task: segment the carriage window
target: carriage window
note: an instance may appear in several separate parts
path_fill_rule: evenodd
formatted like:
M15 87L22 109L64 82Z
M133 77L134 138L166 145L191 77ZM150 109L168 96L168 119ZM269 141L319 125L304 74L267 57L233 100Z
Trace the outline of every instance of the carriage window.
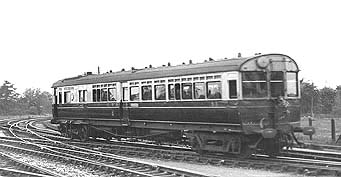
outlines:
M86 100L86 90L79 90L79 102L85 102Z
M93 89L93 102L99 102L101 97L100 89Z
M128 101L129 100L129 96L128 87L123 87L123 101Z
M84 102L83 98L84 99L83 93L82 95L82 90L80 90L78 91L79 95L78 93L79 97L77 98L79 98L79 102Z
M175 89L174 84L169 84L168 87L168 99L170 100L174 100L175 98Z
M139 99L139 87L137 86L133 86L135 87L130 87L130 100L133 101L138 101Z
M168 87L168 94L169 98L167 99L172 100L180 100L180 84L176 83L178 84L169 84Z
M103 88L102 90L101 88L101 101L107 101L108 99L108 89L107 88Z
M98 103L100 101L101 95L100 89L97 89L96 94L97 92L96 98Z
M180 84L175 84L175 98L176 100L180 100Z
M194 83L194 98L197 99L205 99L205 85L202 81L201 83Z
M210 99L220 99L221 97L221 83L220 81L218 82L207 82L207 98Z
M236 80L230 80L228 81L229 89L229 98L232 99L236 99L237 97L237 84Z
M59 92L58 94L59 104L62 104L62 92Z
M92 91L93 95L92 94L93 98L93 102L96 102L97 100L97 96L96 98L97 93L96 89L93 89L93 93Z
M190 83L186 83L182 84L182 99L192 99L192 84Z
M141 87L142 91L142 100L152 100L152 86L150 85L146 86L143 86Z
M271 97L285 96L284 95L284 89L283 76L283 72L279 71L273 71L275 72L271 72L271 78L270 85L271 93Z
M267 92L266 73L264 72L243 72L242 75L242 87L243 97L246 98L260 98L267 97Z
M71 101L71 92L64 92L64 103L70 103Z
M108 91L109 97L108 95L109 101L116 101L117 99L117 93L116 88L109 88Z
M163 83L162 85L155 85L155 91L154 89L155 93L155 100L165 100L166 98L166 87Z
M297 73L291 72L287 72L287 96L290 97L297 97L298 95L298 86L297 77Z

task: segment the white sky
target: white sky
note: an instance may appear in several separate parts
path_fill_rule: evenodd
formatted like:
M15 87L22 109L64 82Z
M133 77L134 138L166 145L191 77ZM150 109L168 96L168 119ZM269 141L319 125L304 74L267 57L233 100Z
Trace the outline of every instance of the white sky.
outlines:
M110 70L117 71L129 67L142 68L149 65L158 66L171 62L173 66L192 59L194 63L201 62L210 57L216 59L236 57L239 51L244 56L250 56L256 53L281 53L289 55L296 60L301 70L300 77L313 82L321 88L327 86L334 88L341 83L340 47L341 39L341 1L337 0L316 1L312 0L256 0L220 1L211 0L203 1L196 0L190 1L181 0L163 1L159 0L91 1L82 0L78 1L66 0L50 1L46 0L36 1L27 1L5 0L0 2L0 84L7 80L14 84L20 94L27 88L40 88L45 91L51 91L50 87L57 80L78 75L88 71L96 72L99 65L102 73Z

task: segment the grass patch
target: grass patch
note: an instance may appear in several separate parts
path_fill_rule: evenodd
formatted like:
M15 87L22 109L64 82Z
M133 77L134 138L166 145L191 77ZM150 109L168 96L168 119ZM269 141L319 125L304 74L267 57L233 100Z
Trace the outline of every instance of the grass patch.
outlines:
M305 135L301 134L303 133L298 134L298 132L296 135L298 140L309 143L329 144L331 144L335 145L335 141L332 140L331 127L331 120L332 118L314 118L312 122L312 126L315 128L316 132L312 137L312 140L310 140L309 136ZM338 139L341 134L341 117L337 118L333 118L335 120L335 124L336 140ZM304 117L302 118L301 119L301 126L304 127L309 126L309 124L308 117ZM341 140L339 140L338 144L341 144Z

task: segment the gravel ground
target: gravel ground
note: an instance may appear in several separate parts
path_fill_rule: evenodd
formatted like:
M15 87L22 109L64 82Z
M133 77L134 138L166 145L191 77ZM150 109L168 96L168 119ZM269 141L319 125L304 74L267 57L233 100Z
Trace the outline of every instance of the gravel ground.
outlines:
M223 177L283 177L303 177L303 175L299 175L286 173L277 173L269 171L258 170L241 168L233 168L223 167L208 165L202 165L194 164L179 162L163 161L159 160L143 159L138 159L139 161L144 162L152 163L156 165L164 165L173 167L178 168L186 169L190 171L193 171L212 176ZM81 166L68 165L60 163L53 162L48 160L36 157L26 156L15 154L18 158L24 161L37 166L47 168L67 176L84 177L98 177L98 175L94 175L92 172ZM0 136L4 136L1 131L0 132Z
M179 162L175 162L156 160L144 159L140 159L138 160L156 164L157 165L165 165L178 168L186 169L192 171L199 172L210 176L225 177L302 177L304 176L300 175L285 173L277 173L269 171L258 170L250 169L238 168L218 167L220 166L204 165L192 164Z
M77 166L73 165L69 165L60 163L58 163L41 158L37 157L27 156L28 155L15 154L11 153L11 155L15 155L20 160L30 164L36 166L48 169L55 172L56 173L61 174L66 176L75 177L99 177L98 175L94 175L91 171L88 170L84 167L79 165Z
M233 168L223 167L208 165L202 165L194 164L179 162L163 161L159 160L143 159L136 159L142 162L152 163L156 165L165 165L177 168L186 169L190 171L194 171L203 174L216 177L276 177L304 177L301 175L290 174L280 173L276 173L268 171L257 170L240 168ZM12 154L17 156L21 160L28 163L41 167L49 169L63 175L75 177L100 177L100 175L95 175L89 170L82 166L66 165L67 164L58 163L41 158L24 155L16 154Z

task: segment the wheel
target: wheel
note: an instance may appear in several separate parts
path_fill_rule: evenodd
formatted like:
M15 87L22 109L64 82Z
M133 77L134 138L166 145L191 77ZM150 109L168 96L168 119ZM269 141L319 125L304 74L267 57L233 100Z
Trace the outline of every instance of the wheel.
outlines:
M79 130L78 128L79 137L81 141L87 141L89 139L88 132L88 127L85 125L81 125L83 126L80 126Z

